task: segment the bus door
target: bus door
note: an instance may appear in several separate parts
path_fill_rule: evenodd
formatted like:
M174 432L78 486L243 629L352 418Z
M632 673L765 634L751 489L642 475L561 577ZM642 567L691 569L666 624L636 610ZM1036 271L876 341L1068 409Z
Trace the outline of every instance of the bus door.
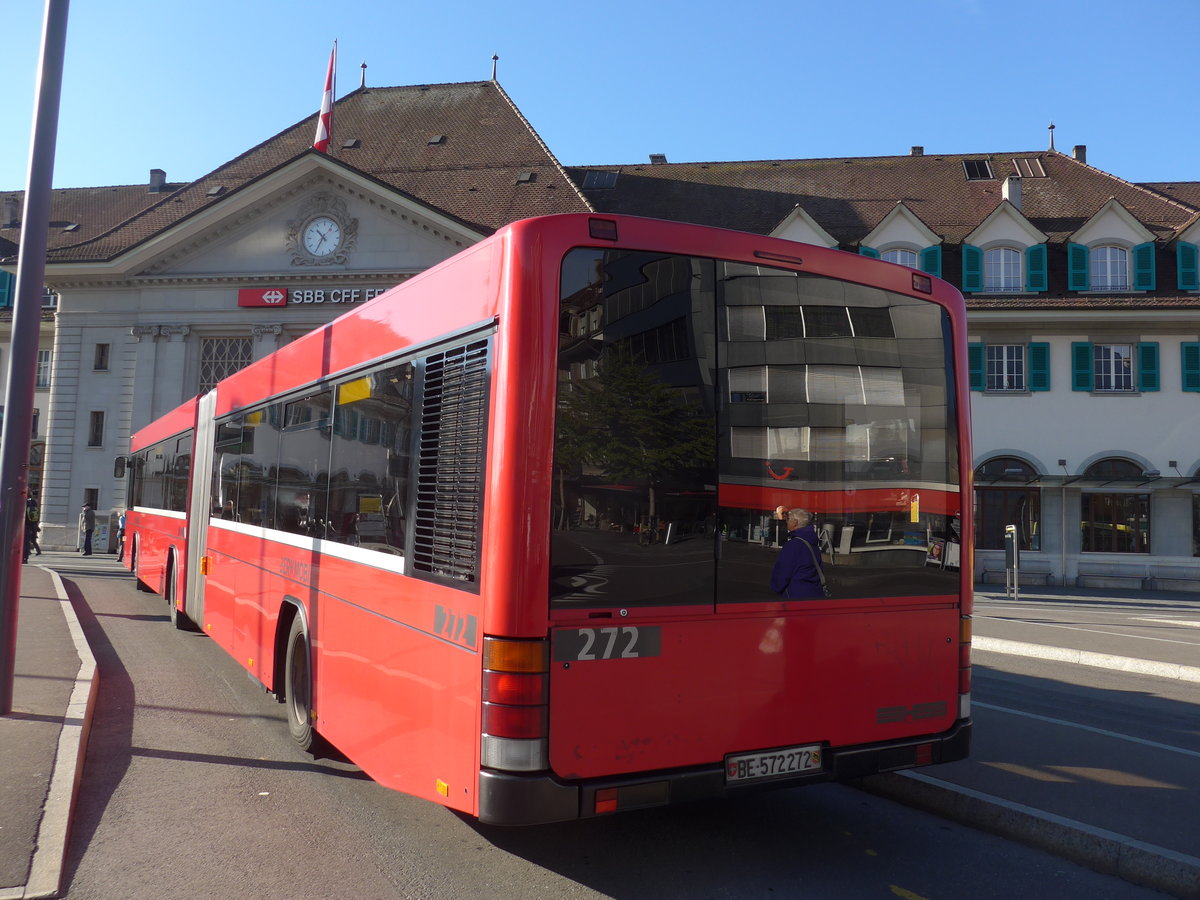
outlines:
M190 488L188 512L186 586L185 612L196 625L203 625L205 575L201 562L206 553L211 491L211 480L209 476L212 467L214 416L216 405L216 391L212 390L200 398L197 405L197 415L192 465L192 482Z

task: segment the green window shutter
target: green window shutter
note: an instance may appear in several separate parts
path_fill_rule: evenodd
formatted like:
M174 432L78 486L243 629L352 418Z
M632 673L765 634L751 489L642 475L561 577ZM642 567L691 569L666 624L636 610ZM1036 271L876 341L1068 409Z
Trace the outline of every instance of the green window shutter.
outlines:
M15 277L9 273L0 271L0 308L12 307L14 301L15 287Z
M936 277L941 277L942 267L942 249L939 244L924 248L920 253L920 264L921 270Z
M1180 241L1177 245L1177 264L1178 290L1200 290L1200 248L1196 244Z
M1093 374L1092 367L1093 363L1092 346L1089 342L1073 342L1071 346L1072 360L1072 391L1091 391L1093 387Z
M1200 392L1200 343L1186 342L1181 345L1182 365L1182 390L1186 392Z
M983 391L985 387L985 352L983 343L969 343L968 349L969 389L973 391Z
M1025 287L1027 292L1045 292L1048 288L1047 261L1047 246L1043 243L1028 247L1025 252L1026 272L1026 283Z
M1027 345L1028 367L1028 390L1033 391L1050 391L1050 345L1046 342L1034 342Z
M983 254L981 248L963 243L962 248L962 265L963 269L962 284L962 292L974 292L981 291L983 287Z
M1138 360L1138 391L1151 392L1160 390L1159 361L1159 342L1146 342L1137 344Z
M1155 246L1153 242L1138 245L1133 248L1134 270L1134 289L1139 290L1153 291L1156 287L1155 258Z
M1068 247L1068 289L1074 291L1085 291L1089 289L1089 273L1090 251L1085 245L1070 243Z
M868 257L876 259L880 259L880 253L875 249L865 245L860 245L859 250L859 254Z

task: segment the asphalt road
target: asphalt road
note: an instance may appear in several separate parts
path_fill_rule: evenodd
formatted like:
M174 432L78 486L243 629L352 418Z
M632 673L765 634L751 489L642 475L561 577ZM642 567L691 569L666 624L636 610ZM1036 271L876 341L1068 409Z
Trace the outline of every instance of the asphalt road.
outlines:
M1161 896L1027 847L850 788L830 785L553 826L516 829L483 828L442 808L383 789L342 761L313 759L293 747L280 708L206 637L172 630L160 597L136 592L127 574L64 573L83 627L96 656L102 681L62 884L70 898L321 897L505 898L620 897L1054 898L1059 900ZM985 676L976 694L981 702L1011 703Z

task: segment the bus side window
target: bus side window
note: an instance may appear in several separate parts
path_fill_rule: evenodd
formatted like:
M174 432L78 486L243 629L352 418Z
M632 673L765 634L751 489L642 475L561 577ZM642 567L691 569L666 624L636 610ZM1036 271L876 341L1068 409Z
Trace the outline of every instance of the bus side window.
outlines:
M369 373L338 385L335 392L332 457L329 487L329 538L385 553L404 554L406 536L406 512L409 496L413 424L414 370L410 362Z

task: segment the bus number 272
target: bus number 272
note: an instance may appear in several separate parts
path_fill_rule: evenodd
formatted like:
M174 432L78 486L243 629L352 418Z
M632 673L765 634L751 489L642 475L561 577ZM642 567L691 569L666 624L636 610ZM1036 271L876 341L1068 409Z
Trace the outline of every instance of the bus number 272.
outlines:
M596 628L565 629L556 633L554 641L554 660L559 661L587 661L642 658L661 655L661 627L608 626Z

